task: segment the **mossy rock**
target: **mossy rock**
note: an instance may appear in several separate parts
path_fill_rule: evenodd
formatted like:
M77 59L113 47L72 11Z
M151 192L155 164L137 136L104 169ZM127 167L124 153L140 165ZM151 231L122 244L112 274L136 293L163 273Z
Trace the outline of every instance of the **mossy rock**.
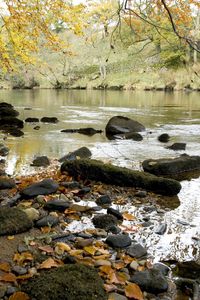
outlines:
M3 207L1 207L0 210L0 235L10 235L27 231L28 230L33 226L32 221L27 217L26 213L21 210L17 208Z
M86 266L79 264L72 265L66 265L62 267L56 269L52 269L48 271L42 271L39 277L35 277L31 279L25 284L22 285L21 290L27 293L32 299L39 300L59 300L57 299L68 300L106 300L107 296L104 290L103 286L103 282L95 269L91 267Z
M180 183L174 180L166 178L158 177L154 175L148 173L137 171L132 170L125 168L120 167L109 164L104 164L103 162L96 160L86 160L82 159L82 160L69 161L65 161L61 166L61 172L67 172L68 174L77 178L81 177L82 179L86 179L103 182L107 184L118 185L118 186L137 187L142 188L146 190L152 191L159 194L170 196L176 195L180 192L181 187Z

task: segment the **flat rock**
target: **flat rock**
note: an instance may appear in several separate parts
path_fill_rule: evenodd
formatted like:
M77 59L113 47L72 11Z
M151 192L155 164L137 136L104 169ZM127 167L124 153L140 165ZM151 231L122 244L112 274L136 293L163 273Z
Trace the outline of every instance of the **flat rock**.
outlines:
M103 183L122 186L143 188L160 194L170 196L177 195L181 189L181 186L179 182L172 179L158 177L145 172L135 171L129 169L116 166L109 164L104 164L103 162L96 160L90 160L82 159L78 160L70 161L65 161L61 166L61 173L66 172L77 180L80 176L83 179L87 179L91 180L105 182Z
M58 119L55 117L42 117L40 121L44 123L58 123Z
M38 220L35 224L36 227L41 227L52 226L50 227L56 226L59 222L59 218L54 216L49 215L44 217L43 218Z
M168 284L167 280L159 270L155 269L150 269L148 270L137 272L131 277L130 281L135 283L139 285L142 290L148 292L148 293L157 294L161 293L166 292L168 288Z
M39 119L34 117L29 117L25 119L25 122L30 123L35 123L39 122Z
M107 213L113 215L114 216L119 220L123 220L123 216L121 212L118 210L111 207L110 206L107 210Z
M111 235L107 237L106 242L107 244L113 248L123 248L127 247L131 245L131 239L128 234L117 234L115 235Z
M141 245L137 243L138 244L135 244L129 247L126 251L126 253L130 256L135 258L139 258L143 257L147 255L147 250Z
M0 210L0 235L10 235L18 233L25 232L30 229L33 225L31 220L28 217L25 212L17 208L3 207L1 207Z
M97 130L93 128L89 127L87 128L71 129L67 129L61 130L61 132L68 133L77 133L86 135L90 136L94 136L93 135L98 133L102 133L102 130Z
M185 150L186 148L186 143L176 143L172 144L172 145L167 147L167 149L178 150Z
M50 211L58 211L63 212L68 208L69 208L71 203L63 200L58 199L54 199L49 201L44 205L44 209L46 209Z
M103 195L99 197L96 201L97 205L103 206L104 205L110 205L112 202L111 198L107 195Z
M10 178L2 176L0 178L0 190L5 189L11 189L15 187L16 185L14 180Z
M47 195L56 192L59 186L57 182L56 182L51 179L45 179L41 181L36 183L32 184L23 190L21 192L21 196L25 198L31 198L40 195Z
M54 300L58 299L67 300L107 300L107 296L103 286L103 282L95 269L91 267L80 264L69 264L62 267L41 272L40 276L36 276L30 279L27 283L22 285L22 290L29 295L31 299L40 300Z
M156 159L150 159L143 161L142 166L145 172L148 172L155 175L160 176L166 176L178 178L184 175L186 175L191 178L198 173L200 173L200 156L191 156L184 154L176 158Z

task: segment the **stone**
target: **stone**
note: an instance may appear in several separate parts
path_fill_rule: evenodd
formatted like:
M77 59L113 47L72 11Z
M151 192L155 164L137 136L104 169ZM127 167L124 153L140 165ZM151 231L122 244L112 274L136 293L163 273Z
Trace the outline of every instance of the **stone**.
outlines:
M176 143L172 144L172 145L167 147L167 149L178 150L185 150L186 148L186 143Z
M24 210L24 211L28 217L31 221L34 221L39 219L39 216L40 214L38 210L32 207L30 208L28 208Z
M4 295L5 296L7 291L7 287L5 285L1 285L3 286L0 286L0 299L4 299Z
M9 152L9 148L5 146L5 145L1 143L0 146L0 156L7 156Z
M72 182L61 182L60 185L70 189L77 189L81 188L81 186L79 182L75 181L70 181Z
M145 129L145 127L140 123L136 121L126 117L122 116L113 116L108 122L105 129L106 131L106 136L109 138L113 138L111 137L117 134L126 134L132 132L137 132L144 131Z
M49 215L44 217L43 218L38 220L35 224L35 226L40 228L41 227L49 226L51 227L56 226L59 222L59 218L54 216Z
M132 170L116 166L96 160L88 159L78 159L80 160L69 161L65 161L61 166L61 173L67 172L69 175L73 176L75 180L79 178L83 179L87 179L96 181L100 181L107 184L131 187L145 188L147 190L164 195L171 196L177 195L181 189L181 185L178 181L171 179L154 176L148 173L137 171Z
M116 293L112 292L114 293L109 293L109 297L108 300L128 300L128 298L120 294Z
M107 260L100 259L95 261L95 265L96 267L103 266L111 266L111 262Z
M107 195L103 195L99 197L96 201L97 205L103 206L104 205L110 205L112 202L111 198Z
M56 192L59 186L57 182L56 182L51 179L45 179L39 182L35 183L34 183L29 186L21 191L21 196L25 198L31 198L40 195L47 195Z
M30 229L33 225L32 222L23 211L17 208L4 207L0 207L0 236L3 235L10 235L18 233L25 232Z
M33 161L31 165L31 166L38 167L46 167L50 165L50 161L48 157L46 156L38 156L40 157L36 157Z
M187 175L189 179L196 175L200 173L200 156L190 156L186 154L184 154L180 156L175 158L155 159L150 159L143 161L142 166L145 172L148 172L155 175L159 176L163 176L172 178L183 178L181 177Z
M139 265L140 264L136 261L132 261L130 265L130 268L136 271L138 269Z
M137 191L135 194L136 197L141 198L145 198L147 196L147 192L145 191Z
M111 226L116 225L117 225L118 221L116 217L112 215L108 214L102 214L100 215L94 216L92 220L93 223L96 228L106 229L106 230L110 228Z
M130 139L136 141L142 141L143 140L143 136L140 134L136 132L131 132L129 133L125 133L124 136L125 139Z
M153 269L157 269L158 270L165 276L167 276L170 270L170 268L166 265L164 263L159 262L157 263L156 263L153 265Z
M166 292L168 288L168 284L167 280L159 270L155 269L151 269L147 270L138 272L135 272L133 276L132 275L130 281L139 285L142 290L147 292L158 295L157 294Z
M11 117L15 117L19 115L19 112L17 111L12 107L5 106L1 106L0 109L0 118Z
M117 234L115 235L109 235L106 240L106 243L113 248L125 248L131 245L131 239L128 234Z
M163 223L159 225L158 226L155 230L155 233L159 235L162 235L166 232L167 228L167 224L165 223Z
M118 210L111 207L110 206L107 210L107 214L113 215L114 216L119 220L123 220L123 216L121 212Z
M20 265L16 265L12 267L12 272L13 272L18 275L23 275L27 273L27 268L19 266Z
M170 137L167 133L162 133L164 134L161 134L158 138L159 141L163 143L167 143L169 141Z
M82 147L78 149L72 152L71 152L68 154L59 159L59 162L64 162L69 160L70 161L76 160L77 158L77 157L82 159L86 159L91 157L92 155L91 151L86 147Z
M7 133L15 137L20 137L24 135L24 134L25 133L20 130L16 128L8 128L10 129L6 130Z
M9 126L17 128L23 128L24 126L24 125L23 121L17 118L13 117L3 117L5 118L1 118L0 121L0 129L3 129L3 127L5 128L4 126L10 127Z
M55 117L42 117L40 121L44 123L58 123L58 119Z
M39 122L39 119L34 117L29 117L25 119L25 122L30 123L35 123Z
M1 176L0 179L0 190L7 189L11 189L15 187L16 187L15 181L11 178L3 176Z
M69 264L64 266L45 271L40 272L40 276L36 276L28 280L27 284L22 284L21 290L26 293L33 299L38 300L53 300L57 299L68 300L79 300L77 299L86 300L107 300L107 296L103 286L103 282L95 269L91 267L80 264Z
M89 128L91 127L87 128L73 129L67 129L61 130L61 132L68 133L77 133L86 135L90 136L94 136L93 135L98 133L102 133L102 130L97 130L93 128Z
M126 250L126 254L134 258L138 258L136 259L143 257L147 255L147 251L141 244L135 243L137 244L132 245Z

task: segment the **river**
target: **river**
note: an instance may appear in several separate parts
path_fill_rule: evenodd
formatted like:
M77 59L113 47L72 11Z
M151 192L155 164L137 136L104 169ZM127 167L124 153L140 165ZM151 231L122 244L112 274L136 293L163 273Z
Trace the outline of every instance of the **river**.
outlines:
M25 124L23 137L19 138L8 136L4 142L10 149L7 161L7 172L12 175L31 173L33 169L29 166L35 156L45 155L52 159L58 159L69 152L86 145L92 152L94 158L99 159L135 169L140 169L142 160L149 158L175 157L183 153L191 155L200 155L200 98L199 93L191 92L177 92L173 93L155 92L130 91L50 90L12 90L0 90L0 101L5 101L13 104L20 113L19 118L24 120L28 117L57 117L60 121L56 124L47 124L39 123L40 130L33 130L34 124ZM158 223L166 222L168 229L164 235L150 234L149 228L141 230L136 237L159 259L167 259L171 258L182 260L199 259L200 237L200 178L182 182L182 189L179 195L181 206L158 216L154 212L149 216ZM124 115L145 124L146 130L143 134L143 141L120 140L110 141L105 137L104 133L95 135L91 137L75 133L61 133L61 129L71 129L87 127L104 130L107 122L113 115ZM175 151L167 149L156 138L162 133L168 133L171 137L169 144L176 142L187 142L186 151ZM1 134L2 142L5 135Z

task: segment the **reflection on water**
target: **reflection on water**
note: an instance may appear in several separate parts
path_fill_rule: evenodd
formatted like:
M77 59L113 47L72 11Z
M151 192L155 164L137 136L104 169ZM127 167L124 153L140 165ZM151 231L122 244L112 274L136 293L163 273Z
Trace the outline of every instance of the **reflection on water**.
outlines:
M131 167L139 170L143 160L149 158L174 157L183 153L182 151L175 152L166 148L156 139L160 134L166 132L171 136L170 144L174 142L187 142L186 153L192 155L200 155L200 108L199 93L179 93L116 91L88 91L66 90L60 91L50 90L18 91L10 91L0 90L0 101L6 101L14 105L20 113L20 118L24 120L28 117L36 117L40 118L44 116L56 117L60 120L58 124L40 124L40 130L33 130L34 124L25 124L24 131L25 135L21 138L7 137L6 144L10 149L7 165L7 171L11 174L19 174L31 171L30 164L35 156L46 155L50 158L59 158L72 151L82 146L90 147L94 158L110 161L118 165ZM159 236L145 229L137 237L146 244L151 252L164 259L170 255L176 258L188 259L193 256L198 257L200 232L200 179L182 182L183 188L179 196L181 203L180 207L171 212L166 213L159 221L168 223L168 229L164 236ZM145 125L147 129L143 134L143 141L137 142L128 140L108 141L104 134L97 134L91 137L79 134L61 133L61 129L67 129L87 127L104 130L107 122L113 115L123 115L137 120ZM187 221L190 225L182 225L177 222L178 219ZM192 236L197 238L193 241ZM24 108L31 108L30 111ZM3 140L4 135L0 135Z

